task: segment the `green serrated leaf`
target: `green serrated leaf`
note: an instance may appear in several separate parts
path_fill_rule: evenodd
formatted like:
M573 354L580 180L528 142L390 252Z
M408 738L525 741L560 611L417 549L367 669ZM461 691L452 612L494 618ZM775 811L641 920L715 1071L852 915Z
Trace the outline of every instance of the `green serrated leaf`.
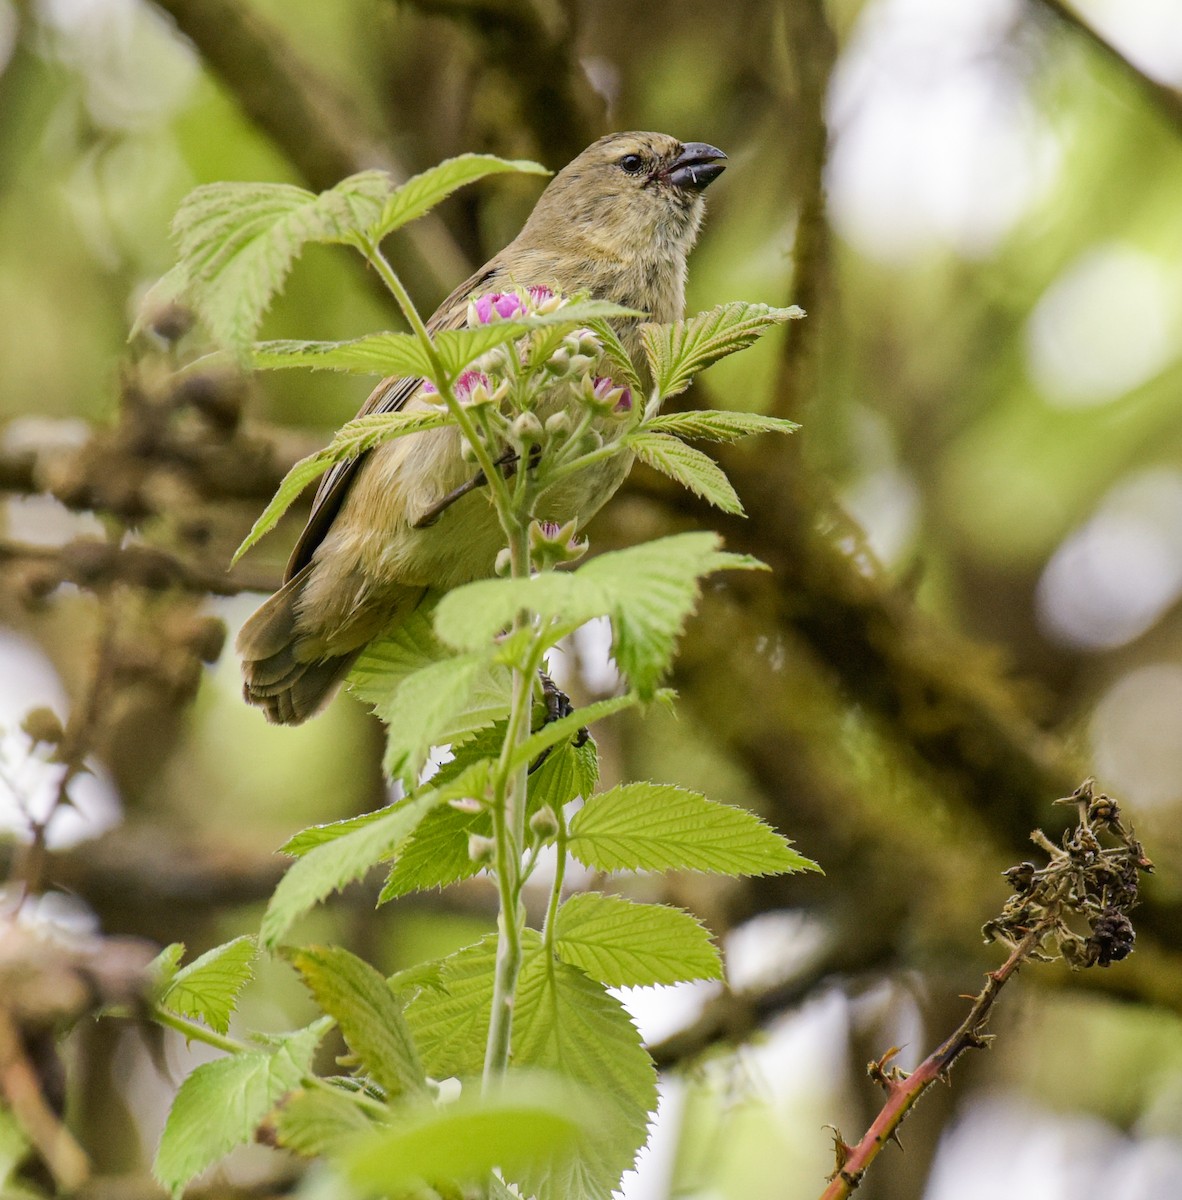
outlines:
M277 852L298 858L319 846L337 839L379 821L388 814L392 806L388 805L369 812L331 822L310 826L296 834L280 847Z
M584 585L580 572L542 571L525 578L484 579L452 590L442 597L435 611L435 630L440 639L459 649L473 652L482 648L511 624L519 611L528 609L542 620L578 623L609 613L611 601L601 590Z
M736 515L744 515L742 504L733 487L717 463L700 451L686 444L678 438L664 433L640 430L625 436L623 443L645 464L670 478L723 511Z
M325 1029L323 1021L277 1040L274 1051L245 1052L198 1066L181 1084L168 1115L152 1169L156 1179L177 1198L186 1184L236 1146L252 1140L261 1121L284 1094L296 1087L311 1067L312 1057Z
M671 324L647 324L642 327L642 340L651 371L660 396L665 399L684 391L696 374L723 357L749 346L774 326L805 315L799 307L777 308L761 304L732 302Z
M560 1078L517 1072L503 1080L494 1093L482 1096L477 1083L466 1085L459 1100L445 1106L421 1109L392 1128L364 1137L344 1157L345 1172L351 1183L368 1194L397 1195L421 1183L454 1184L480 1181L496 1168L511 1175L553 1155L569 1154L581 1137L582 1105Z
M347 242L377 220L393 184L384 172L368 171L350 177L319 196L287 184L222 182L198 187L182 201L172 225L179 252L178 276L201 319L219 343L240 353L245 352L275 294L280 290L298 253L307 242Z
M329 1085L295 1092L286 1098L271 1116L275 1140L279 1146L306 1157L316 1157L337 1152L346 1144L354 1140L357 1134L372 1130L375 1124L348 1091Z
M426 985L406 1006L405 1015L428 1076L439 1079L480 1075L483 1067L492 998L497 936L490 934L439 961L438 982ZM523 952L527 957L538 952L541 942L536 931L526 930L523 940Z
M185 943L175 942L163 948L148 965L146 972L151 981L157 994L161 993L170 985L178 970L185 951Z
M711 801L699 793L671 785L632 783L616 787L589 799L571 821L568 848L579 861L596 870L685 870L741 876L756 876L817 869L816 864L797 853L789 841L749 811Z
M442 412L413 410L388 413L367 414L345 424L327 447L299 461L290 469L272 498L232 557L231 565L273 528L306 488L336 463L357 457L384 442L400 437L443 427L450 422L449 416Z
M459 188L490 175L510 172L543 175L551 174L545 167L529 160L506 160L492 155L464 154L443 161L406 181L388 196L377 221L367 229L367 236L376 243L398 228L420 217Z
M413 785L426 762L432 747L462 740L475 730L485 726L508 710L511 678L508 668L488 662L484 653L474 652L452 657L426 667L403 680L380 713L387 724L386 770L393 777L400 777L408 787Z
M645 1139L648 1120L656 1105L656 1078L653 1066L625 1009L604 987L576 968L550 957L536 931L527 930L523 942L523 958L514 1010L512 1060L515 1068L534 1067L557 1073L585 1087L594 1100L581 1109L599 1119L585 1126L577 1152L552 1156L548 1163L510 1174L526 1194L541 1200L607 1200ZM436 1078L477 1074L482 1066L488 1028L497 937L493 934L441 961L438 986L424 988L405 1010L429 1073Z
M314 946L284 951L323 1010L335 1019L344 1039L366 1072L388 1095L421 1099L429 1095L422 1067L401 1007L383 976L363 960L340 946Z
M413 892L441 887L474 876L482 867L469 856L468 839L473 833L491 837L491 818L487 812L470 813L445 805L430 813L398 853L379 898L379 905Z
M722 569L754 569L763 566L752 558L721 551L717 534L695 531L658 539L633 548L597 556L578 570L576 576L612 598L613 658L644 701L651 699L659 681L671 663L679 636L698 599L701 577Z
M344 341L275 340L257 343L251 348L250 363L255 369L276 369L309 368L383 377L394 376L420 377L431 375L431 366L422 342L415 335L391 332L382 332Z
M443 801L439 794L432 790L383 811L382 817L308 851L291 866L273 893L264 916L260 936L264 946L273 947L297 919L330 894L359 879L373 866L391 857L429 811Z
M646 390L624 345L609 322L601 318L589 322L590 327L602 343L605 355L611 365L612 378L619 385L626 384L639 394Z
M705 927L693 915L672 906L639 903L597 892L574 895L559 907L555 931L555 950L559 957L607 986L643 986L722 977L721 959Z
M208 951L176 974L161 996L160 1003L166 1008L183 1016L199 1018L218 1033L226 1033L240 992L253 977L252 965L256 950L254 938L243 936Z
M516 999L512 1043L514 1064L541 1068L561 1074L586 1087L595 1102L582 1110L595 1115L597 1122L585 1126L576 1152L552 1155L549 1162L507 1175L535 1200L609 1200L647 1139L647 1128L657 1104L656 1071L624 1006L600 984L567 963L555 962L540 948L523 963Z
M800 428L794 421L754 413L722 410L690 410L690 411L660 414L644 422L640 427L639 432L650 431L671 434L681 438L705 440L723 443L733 442L744 437L767 432L790 433Z

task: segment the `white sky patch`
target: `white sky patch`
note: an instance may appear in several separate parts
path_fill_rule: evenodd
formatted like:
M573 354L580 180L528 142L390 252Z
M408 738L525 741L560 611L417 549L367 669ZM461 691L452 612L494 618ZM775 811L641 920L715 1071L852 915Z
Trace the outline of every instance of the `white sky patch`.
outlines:
M1182 84L1182 11L1177 0L1072 0L1073 7L1102 35L1143 71L1160 81L1177 85Z
M1003 53L1009 29L1022 18L1018 0L981 0L972 4L950 4L943 0L879 0L867 7L837 68L830 95L830 124L836 136L827 174L831 211L838 230L864 254L888 262L903 261L942 243L968 258L986 256L1052 183L1062 155L1058 140L1037 111L1011 58Z
M1064 408L1090 407L1113 401L1159 374L1178 355L1179 295L1177 276L1162 260L1128 245L1110 243L1089 249L1065 269L1048 287L1032 312L1026 328L1026 347L1030 373L1049 404Z
M1036 601L1039 619L1050 635L1068 644L1088 649L1109 649L1126 644L1152 627L1182 595L1182 472L1155 468L1122 481L1108 493L1094 516L1062 542L1050 559L1037 586Z
M0 630L0 758L3 764L3 777L0 781L0 827L22 832L29 826L25 812L42 820L51 810L64 767L47 761L47 747L33 749L27 736L19 728L25 713L37 707L49 707L64 721L69 708L66 694L54 669L40 649L11 631ZM62 806L53 814L46 839L51 849L64 848L96 836L119 822L120 807L110 780L97 762L89 761L90 771L77 777L69 786L73 805Z
M950 1128L941 1141L923 1200L995 1200L1000 1196L1046 1200L1144 1200L1148 1197L1175 1195L1182 1162L1182 1145L1163 1139L1139 1141L1125 1137L1107 1123L1093 1117L1059 1116L1037 1108L1018 1095L998 1094L975 1102Z

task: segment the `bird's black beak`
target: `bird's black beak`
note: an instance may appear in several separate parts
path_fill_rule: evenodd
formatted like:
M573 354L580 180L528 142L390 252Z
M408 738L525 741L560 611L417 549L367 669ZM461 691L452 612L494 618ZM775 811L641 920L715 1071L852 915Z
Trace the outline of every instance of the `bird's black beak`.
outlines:
M690 142L684 145L682 151L672 163L668 175L669 182L677 187L698 191L702 190L725 170L726 155L716 147L703 143Z

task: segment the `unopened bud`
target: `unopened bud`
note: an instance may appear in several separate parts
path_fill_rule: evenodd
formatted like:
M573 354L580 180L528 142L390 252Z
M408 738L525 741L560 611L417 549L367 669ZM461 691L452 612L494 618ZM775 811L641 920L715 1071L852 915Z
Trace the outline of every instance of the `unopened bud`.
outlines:
M597 431L593 430L589 430L579 439L578 452L581 454L591 453L599 449L603 446L604 442L603 436Z
M571 420L565 411L559 411L550 415L546 420L544 425L545 433L554 440L563 440L571 433Z
M494 570L495 574L499 577L507 577L511 574L512 568L512 552L508 547L504 547L498 553L495 561Z
M468 856L471 861L482 865L492 863L495 857L495 843L493 839L482 835L472 834L468 840Z
M511 436L515 443L522 445L535 445L543 439L543 427L538 417L532 412L527 412L520 413L513 421L511 428Z
M533 814L529 821L529 828L535 839L539 842L546 842L556 837L559 829L558 819L553 809L548 805L543 807Z
M461 445L460 449L461 459L466 463L473 464L478 461L477 453L475 448L465 435L461 439Z

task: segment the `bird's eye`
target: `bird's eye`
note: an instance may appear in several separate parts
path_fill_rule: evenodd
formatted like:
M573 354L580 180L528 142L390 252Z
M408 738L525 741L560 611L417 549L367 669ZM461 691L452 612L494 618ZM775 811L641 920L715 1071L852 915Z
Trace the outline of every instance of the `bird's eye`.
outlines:
M619 161L619 165L626 173L635 174L639 172L643 167L644 161L641 155L634 153L623 156Z

